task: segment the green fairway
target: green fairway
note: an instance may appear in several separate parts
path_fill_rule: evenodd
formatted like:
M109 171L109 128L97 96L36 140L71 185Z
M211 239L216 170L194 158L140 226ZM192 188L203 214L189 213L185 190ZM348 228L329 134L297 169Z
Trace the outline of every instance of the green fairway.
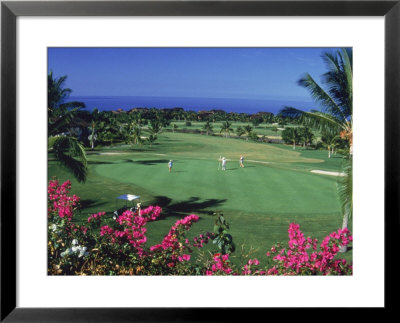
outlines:
M193 199L203 202L210 208L219 208L229 211L270 214L279 215L332 214L338 210L338 202L335 195L336 185L334 179L305 172L294 170L276 168L267 164L252 162L247 162L245 168L240 168L237 161L228 162L226 171L218 170L218 162L214 160L199 160L187 158L182 158L175 160L173 170L169 173L166 166L168 159L136 156L131 159L121 159L109 164L97 165L94 169L98 175L116 180L122 183L139 185L152 194L162 200L168 198L176 202L184 203Z
M89 170L88 181L84 184L78 183L66 172L52 161L49 162L49 179L56 175L60 181L71 179L73 192L82 198L82 209L77 221L85 221L88 214L106 210L111 215L117 206L116 196L127 193L140 195L143 206L158 205L163 208L163 217L158 221L149 223L148 244L158 243L177 219L192 213L199 215L201 220L192 227L191 236L206 231L212 231L213 221L212 213L217 210L222 211L231 225L231 231L238 250L243 244L247 251L250 247L257 249L256 255L261 259L265 258L265 253L274 243L287 241L287 229L290 222L299 223L304 233L320 239L341 226L341 213L337 190L338 177L310 173L312 169L332 171L340 171L341 157L328 158L326 151L306 150L302 148L294 150L289 146L259 143L238 139L179 133L162 133L155 144L142 146L117 145L88 152ZM218 160L222 155L228 159L226 172L220 169ZM242 153L245 157L245 168L239 168L239 158ZM170 174L167 163L171 159L175 162ZM351 252L345 256L351 257Z

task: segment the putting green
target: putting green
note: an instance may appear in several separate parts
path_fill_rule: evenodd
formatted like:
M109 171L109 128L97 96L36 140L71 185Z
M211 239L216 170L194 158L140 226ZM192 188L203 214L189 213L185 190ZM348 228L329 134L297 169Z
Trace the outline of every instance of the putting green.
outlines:
M311 215L332 214L340 211L340 207L337 197L336 179L330 177L297 170L277 168L272 165L254 162L245 162L246 168L240 168L237 161L228 161L226 171L219 170L218 160L182 158L174 160L174 166L170 174L167 165L169 159L161 156L150 156L146 158L137 155L133 156L125 155L125 158L109 164L96 165L95 170L98 175L123 183L130 184L141 187L158 199L170 199L176 203L194 200L204 204L204 208L223 210L235 210L235 212L260 213L267 215L291 214L304 215Z

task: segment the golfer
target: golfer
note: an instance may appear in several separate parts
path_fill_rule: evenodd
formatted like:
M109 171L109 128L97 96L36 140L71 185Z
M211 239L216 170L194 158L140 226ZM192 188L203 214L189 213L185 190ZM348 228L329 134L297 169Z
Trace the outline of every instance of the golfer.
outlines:
M227 161L225 157L223 157L222 160L222 170L224 170L225 172L226 168L226 161Z
M173 166L173 160L170 160L168 164L169 171L170 173Z
M243 165L244 160L244 156L242 154L240 157L239 163L240 161L240 167L244 167L244 163Z

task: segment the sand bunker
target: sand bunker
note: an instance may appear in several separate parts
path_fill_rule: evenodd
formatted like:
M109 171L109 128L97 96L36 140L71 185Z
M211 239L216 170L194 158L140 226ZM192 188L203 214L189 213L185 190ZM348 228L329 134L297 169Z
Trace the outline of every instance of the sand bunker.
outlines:
M325 175L336 176L346 176L346 174L338 172L333 172L318 170L311 170L312 173L316 173Z

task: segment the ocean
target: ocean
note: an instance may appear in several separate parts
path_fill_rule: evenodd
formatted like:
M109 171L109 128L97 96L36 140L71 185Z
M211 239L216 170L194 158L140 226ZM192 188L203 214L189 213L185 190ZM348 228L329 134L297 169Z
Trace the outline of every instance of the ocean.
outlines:
M68 101L79 101L84 102L88 111L92 111L95 107L100 111L108 111L120 109L127 110L140 107L145 108L170 108L179 107L188 110L196 111L203 110L219 109L228 112L232 112L253 114L262 111L276 114L285 106L291 106L306 111L316 108L315 103L309 102L289 100L285 101L281 100L245 99L215 98L200 98L178 97L161 97L139 96L71 96Z

